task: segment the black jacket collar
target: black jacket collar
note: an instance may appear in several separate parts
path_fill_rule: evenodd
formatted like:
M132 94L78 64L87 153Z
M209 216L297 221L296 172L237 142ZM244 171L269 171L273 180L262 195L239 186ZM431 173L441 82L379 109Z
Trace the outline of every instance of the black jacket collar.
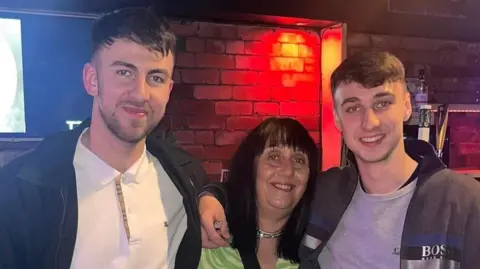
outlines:
M90 119L87 119L74 129L69 131L65 131L46 137L36 149L24 157L22 164L18 172L17 176L32 183L39 185L45 185L55 187L69 186L76 182L70 182L57 175L66 172L74 172L73 161L77 142L84 129L90 126ZM147 137L147 150L159 159L162 149L174 144L175 138L164 131L157 130ZM169 156L174 160L181 164L191 161L188 155L176 154L176 156Z

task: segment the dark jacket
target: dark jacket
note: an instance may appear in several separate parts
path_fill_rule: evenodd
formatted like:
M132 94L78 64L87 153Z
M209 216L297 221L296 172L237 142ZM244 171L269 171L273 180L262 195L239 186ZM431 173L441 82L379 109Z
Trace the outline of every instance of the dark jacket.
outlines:
M407 211L401 243L399 268L439 269L448 268L477 269L480 265L480 184L470 177L458 174L447 168L435 154L433 147L427 143L419 140L406 140L406 152L415 159L421 158L416 188ZM349 205L358 183L358 173L355 165L351 163L344 168L333 168L322 174L317 186L315 200L312 206L312 214L300 253L302 260L300 268L305 269L320 268L317 258L336 228L342 216Z
M88 120L74 130L57 134L47 138L34 150L12 161L0 170L0 269L70 269L77 233L78 213L76 182L73 160L76 144L81 133L89 124ZM187 269L197 268L201 253L201 234L197 203L197 195L206 181L206 176L202 166L167 138L165 133L147 137L147 150L159 160L177 188L182 195L188 220L188 227L179 248L176 258L176 268Z
M442 269L447 268L480 269L480 184L471 177L458 174L448 169L435 154L433 147L428 143L418 140L406 140L406 152L415 159L421 158L417 187L414 193L407 212L402 238L400 254L401 261L398 268L403 269L417 268L422 269ZM317 269L321 268L317 261L319 255L335 230L340 220L350 203L358 183L358 174L355 164L351 162L347 166L340 168L333 168L321 173L317 182L315 198L311 208L312 212L307 231L299 251L301 260L300 269ZM222 186L218 184L210 184L206 186L206 191L214 194L225 207L227 206L225 193Z

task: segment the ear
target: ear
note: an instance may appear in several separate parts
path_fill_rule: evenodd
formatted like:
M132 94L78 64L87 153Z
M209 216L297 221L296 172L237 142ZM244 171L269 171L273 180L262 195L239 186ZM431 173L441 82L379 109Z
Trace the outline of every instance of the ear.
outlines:
M403 121L405 122L409 120L412 114L412 110L411 97L410 92L407 91L405 94L404 109Z
M169 89L169 93L171 93L174 85L174 81L175 80L171 79L170 78L168 87Z
M342 132L343 129L339 115L336 108L334 106L333 110L335 122L335 125L340 132Z
M90 96L97 96L98 94L98 80L97 71L93 64L89 62L84 65L83 72L83 79L84 87L87 92Z

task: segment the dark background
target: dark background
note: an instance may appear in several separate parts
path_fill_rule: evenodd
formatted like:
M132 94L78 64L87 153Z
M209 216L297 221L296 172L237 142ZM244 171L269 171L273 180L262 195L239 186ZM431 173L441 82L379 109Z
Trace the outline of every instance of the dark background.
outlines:
M198 19L216 19L223 17L235 20L244 20L238 13L280 16L318 20L329 20L347 22L349 29L358 32L380 33L398 35L440 38L460 40L480 41L480 18L477 14L480 9L480 1L474 0L370 0L366 1L358 0L275 0L177 0L173 1L159 0L54 0L2 0L0 6L12 8L57 10L62 11L92 13L102 12L126 6L155 5L166 15Z

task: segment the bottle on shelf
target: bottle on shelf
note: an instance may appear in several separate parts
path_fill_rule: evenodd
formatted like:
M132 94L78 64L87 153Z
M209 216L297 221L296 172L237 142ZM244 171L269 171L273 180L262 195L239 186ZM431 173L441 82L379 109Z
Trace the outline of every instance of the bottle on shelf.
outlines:
M415 94L415 102L417 106L428 103L428 87L425 78L425 70L421 69L418 76L419 82L416 89Z

